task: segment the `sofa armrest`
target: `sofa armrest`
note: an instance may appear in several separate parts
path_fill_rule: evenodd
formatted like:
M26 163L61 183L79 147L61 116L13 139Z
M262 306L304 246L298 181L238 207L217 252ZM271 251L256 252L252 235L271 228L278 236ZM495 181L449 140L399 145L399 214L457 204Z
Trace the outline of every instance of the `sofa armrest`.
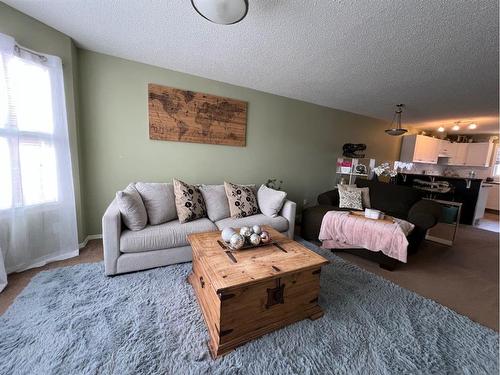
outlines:
M339 196L338 189L335 189L330 191L323 193L319 195L317 200L319 205L338 206L339 204Z
M296 213L296 203L292 201L288 200L286 200L281 210L281 211L280 215L287 219L289 223L289 227L287 233L287 237L293 240L294 236L295 219Z
M438 221L441 214L441 205L435 201L423 199L413 205L410 210L408 214L408 221L422 229L425 230L429 229L436 225Z
M117 273L117 260L120 255L120 241L122 224L121 221L121 215L115 198L108 207L103 216L102 221L102 231L104 258L105 274L109 276Z

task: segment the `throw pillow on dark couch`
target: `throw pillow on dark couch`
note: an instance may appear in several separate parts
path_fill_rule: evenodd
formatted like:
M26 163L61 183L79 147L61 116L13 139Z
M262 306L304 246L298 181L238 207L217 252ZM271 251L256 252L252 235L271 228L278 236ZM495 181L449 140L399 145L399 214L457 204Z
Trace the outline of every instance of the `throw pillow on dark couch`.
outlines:
M368 187L370 192L371 207L379 210L387 214L410 222L415 225L413 232L408 236L409 246L408 251L410 254L416 251L419 245L424 238L427 230L435 225L440 215L441 209L439 204L433 201L422 199L424 194L420 191L410 187L362 179L357 179L355 184L359 187ZM322 220L325 213L332 210L346 210L339 208L339 197L338 190L332 190L318 195L318 206L308 208L304 210L302 214L301 235L304 239L309 240L318 241L318 238Z

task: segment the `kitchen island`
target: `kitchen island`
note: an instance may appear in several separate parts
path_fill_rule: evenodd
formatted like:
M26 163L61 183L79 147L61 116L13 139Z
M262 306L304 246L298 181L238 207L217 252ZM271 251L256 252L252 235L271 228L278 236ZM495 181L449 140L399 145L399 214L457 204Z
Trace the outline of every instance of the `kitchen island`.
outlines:
M425 174L399 173L397 177L397 183L403 185L414 187L419 184L415 180L434 182L446 181L452 188L447 192L424 190L427 197L441 200L458 202L462 203L462 207L460 223L464 224L473 225L476 220L481 216L481 205L483 200L486 201L488 191L483 184L483 179L477 178L471 178ZM484 212L484 207L482 211Z

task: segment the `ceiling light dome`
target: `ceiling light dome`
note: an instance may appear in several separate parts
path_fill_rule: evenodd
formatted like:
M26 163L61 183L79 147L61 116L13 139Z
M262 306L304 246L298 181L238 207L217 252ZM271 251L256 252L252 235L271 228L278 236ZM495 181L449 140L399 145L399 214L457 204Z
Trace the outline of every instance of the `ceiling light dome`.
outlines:
M400 104L396 105L396 110L391 124L391 128L390 129L386 129L385 131L388 135L395 136L399 136L407 132L409 130L401 128L401 121L402 109L404 106L404 104ZM392 126L394 125L395 122L397 126Z
M241 21L246 15L248 11L248 0L191 0L192 5L199 14L206 19L214 23L226 25L234 24Z

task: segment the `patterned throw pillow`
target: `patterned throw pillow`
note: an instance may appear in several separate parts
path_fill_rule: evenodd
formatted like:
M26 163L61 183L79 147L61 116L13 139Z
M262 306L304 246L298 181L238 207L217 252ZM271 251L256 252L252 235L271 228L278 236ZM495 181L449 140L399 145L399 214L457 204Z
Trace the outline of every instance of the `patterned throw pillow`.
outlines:
M348 208L358 210L363 210L362 203L362 195L361 191L355 190L347 190L339 189L339 195L340 199L339 208Z
M232 218L240 218L250 216L259 213L259 210L256 197L254 192L251 187L224 182L224 185L229 205L230 213Z
M179 220L180 223L184 223L201 218L206 217L206 209L203 196L197 186L187 184L179 180L173 179L176 209Z
M338 184L337 186L340 192L341 189L346 190L352 191L355 190L361 191L362 195L362 203L364 208L371 208L371 203L370 198L369 187L359 188L355 184L351 185L344 185Z

